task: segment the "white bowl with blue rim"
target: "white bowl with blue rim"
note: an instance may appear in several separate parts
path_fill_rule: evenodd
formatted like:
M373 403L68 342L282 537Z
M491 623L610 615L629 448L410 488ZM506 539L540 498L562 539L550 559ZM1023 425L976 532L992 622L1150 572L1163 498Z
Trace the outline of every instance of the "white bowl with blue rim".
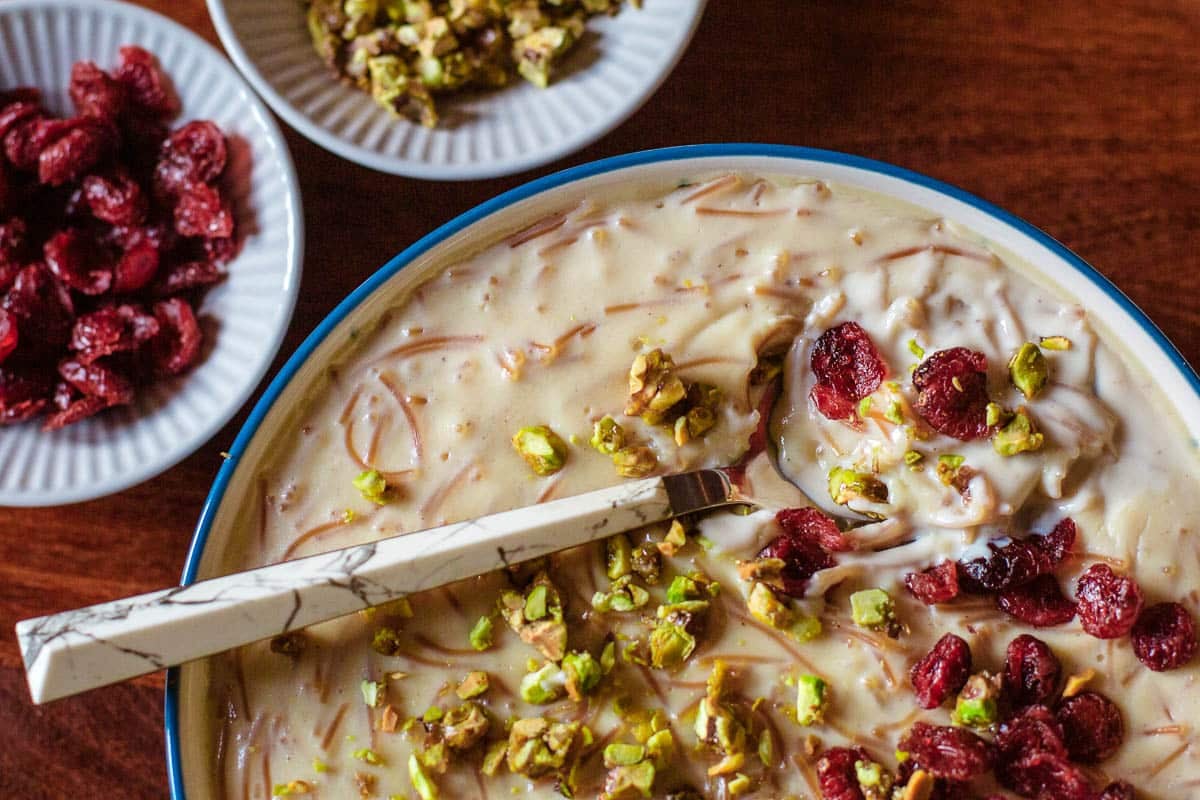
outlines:
M228 188L242 242L239 254L227 267L228 277L207 293L196 312L206 336L201 362L188 372L141 388L132 406L111 409L55 432L41 432L39 420L0 429L0 506L51 506L105 496L150 479L188 456L218 432L246 402L269 368L290 322L299 286L304 240L300 194L291 156L275 119L224 57L199 36L159 14L116 0L8 0L0 4L0 89L32 85L42 90L44 103L56 114L73 115L67 89L73 63L87 59L106 69L116 64L122 44L138 44L154 54L181 102L181 114L170 123L173 128L193 119L211 119L224 131L231 145L223 182Z
M239 504L253 497L256 468L272 435L286 422L289 408L310 389L348 333L392 305L395 298L443 267L546 214L587 197L597 199L638 186L667 190L686 177L724 171L742 171L756 174L810 177L864 188L922 207L956 222L1037 269L1049 282L1077 300L1153 376L1194 437L1200 441L1200 379L1152 321L1100 273L1038 228L966 192L905 169L854 156L798 147L751 144L714 144L645 151L598 161L544 177L502 194L438 228L396 256L347 297L302 344L267 389L238 436L208 498L185 565L184 584L237 567L226 559L237 532L233 523ZM207 665L199 661L169 673L165 711L170 787L173 800L199 800L214 795L212 745L202 732L208 731Z

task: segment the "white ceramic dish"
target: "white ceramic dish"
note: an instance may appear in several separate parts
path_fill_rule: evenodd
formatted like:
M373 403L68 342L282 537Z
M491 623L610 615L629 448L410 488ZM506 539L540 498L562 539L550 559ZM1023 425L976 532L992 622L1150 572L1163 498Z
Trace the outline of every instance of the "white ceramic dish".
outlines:
M303 245L303 220L293 164L277 124L234 69L216 50L182 26L149 11L111 0L11 0L0 5L0 87L38 86L51 110L61 114L73 113L66 91L73 62L90 59L106 69L116 63L119 46L133 42L155 53L183 103L179 120L212 119L230 139L230 159L226 176L244 244L225 281L210 291L198 312L208 337L202 362L191 372L141 391L134 407L116 409L53 433L42 433L37 422L0 429L0 505L43 506L75 502L110 494L148 479L183 459L218 431L247 400L277 351L292 314L298 288Z
M426 179L453 180L486 178L515 173L553 161L595 141L632 115L663 82L689 43L707 0L645 0L643 9L625 8L617 17L590 19L586 37L567 58L561 75L544 91L519 80L503 90L438 99L443 119L433 131L394 117L363 92L335 81L314 51L306 26L303 4L297 0L207 0L210 13L225 49L256 90L285 121L315 143L345 158L380 171Z
M771 145L707 145L642 152L585 165L537 180L500 196L434 231L394 258L340 304L295 353L264 394L231 449L231 456L218 475L197 530L182 578L185 583L231 570L226 553L237 532L234 522L242 499L252 495L258 463L299 397L307 393L353 329L395 304L391 300L443 267L541 216L576 204L585 197L598 199L648 186L666 191L682 179L738 169L756 174L807 176L857 186L889 195L957 221L1021 261L1031 264L1050 282L1078 300L1109 331L1109 342L1120 342L1159 384L1195 438L1200 439L1200 379L1148 318L1097 271L1035 227L967 193L912 172L865 159L822 151ZM197 661L169 674L166 713L168 758L172 797L178 800L213 797L211 745L204 732L208 730L207 665Z

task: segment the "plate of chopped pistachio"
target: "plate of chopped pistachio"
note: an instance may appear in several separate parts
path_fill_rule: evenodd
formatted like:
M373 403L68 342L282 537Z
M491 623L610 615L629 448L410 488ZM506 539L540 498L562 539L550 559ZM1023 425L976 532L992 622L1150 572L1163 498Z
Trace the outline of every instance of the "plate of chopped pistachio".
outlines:
M542 165L590 144L632 115L664 81L690 40L707 0L398 0L208 0L208 7L220 39L237 67L277 114L306 137L342 157L380 171L432 180L467 180L511 174Z

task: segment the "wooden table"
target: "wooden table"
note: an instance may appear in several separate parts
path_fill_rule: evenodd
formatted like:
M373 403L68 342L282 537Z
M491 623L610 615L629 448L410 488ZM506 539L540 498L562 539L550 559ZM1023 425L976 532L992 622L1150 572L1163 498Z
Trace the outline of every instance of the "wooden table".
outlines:
M856 153L903 165L965 188L1034 222L1098 267L1153 317L1193 364L1200 364L1200 273L1196 257L1200 218L1200 4L1193 0L958 2L873 0L712 0L694 41L670 79L638 114L599 143L537 173L642 148L697 142L756 141L802 144ZM157 588L178 581L192 529L222 457L244 418L243 413L183 464L142 486L87 504L38 510L0 509L0 798L161 798L167 794L163 743L161 674L41 708L30 705L12 629L16 620ZM307 222L307 258L296 317L272 373L340 298L392 255L438 224L535 175L443 185L385 176L339 159L289 131L287 138L299 171ZM217 42L202 0L158 0L149 4Z

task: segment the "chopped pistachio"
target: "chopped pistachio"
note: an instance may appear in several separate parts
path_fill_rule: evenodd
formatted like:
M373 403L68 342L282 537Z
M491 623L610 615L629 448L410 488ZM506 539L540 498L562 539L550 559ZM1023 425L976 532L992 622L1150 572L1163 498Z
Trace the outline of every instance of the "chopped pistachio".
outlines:
M375 708L380 706L383 700L386 687L384 683L370 680L362 680L360 686L361 692L364 702L367 706Z
M522 640L538 649L547 658L554 661L561 659L566 650L567 634L559 592L543 569L536 575L525 595L509 590L502 592L499 605L499 611L506 621ZM527 598L536 592L539 596L544 591L545 616L532 621L526 617ZM541 601L534 601L533 611L539 610Z
M988 427L994 427L1002 422L1007 415L1006 410L1000 405L993 402L989 402L986 407L986 417L985 422Z
M659 768L664 768L670 759L675 747L674 737L672 732L668 727L655 732L648 737L646 743L646 754Z
M861 399L857 408L858 415L863 418L867 417L869 414L873 403L872 398L869 394Z
M654 450L647 446L638 445L624 447L612 455L613 462L619 475L623 477L636 478L648 477L658 466L658 460Z
M671 522L670 527L662 542L657 545L659 552L667 556L674 556L687 542L686 530L681 522L677 518Z
M493 643L493 623L490 616L485 615L480 617L471 630L469 634L469 641L473 649L480 651L484 651L490 648Z
M797 700L796 704L797 722L801 725L806 727L822 722L824 718L824 713L828 703L826 682L818 676L807 674L803 674L797 680Z
M553 662L546 662L542 667L525 675L520 682L519 694L525 702L537 705L548 704L562 697L565 691L565 676L562 670Z
M625 446L626 438L623 427L610 416L606 416L594 423L592 436L589 442L594 449L606 455L612 455Z
M680 427L677 420L676 429L676 441L681 446L689 440L702 437L716 425L718 412L723 395L719 388L707 384L695 383L688 387L687 393L688 411L680 418L686 421L683 427L683 442L680 441Z
M733 779L728 782L726 786L728 792L730 796L738 796L746 792L751 790L753 784L750 777L738 771Z
M870 502L886 503L888 499L888 490L886 484L870 474L857 472L843 467L834 467L829 474L828 484L830 497L837 504L844 505L853 500L861 498Z
M636 797L649 798L653 795L653 785L658 772L651 761L642 761L635 764L614 766L607 773L603 792L599 795L599 800L631 800Z
M924 454L914 450L905 451L903 458L905 464L914 468L924 460Z
M312 784L304 780L294 780L284 784L276 784L272 790L272 796L288 796L309 794L313 788Z
M634 549L632 555L632 567L634 572L648 584L656 584L661 572L661 556L652 542L643 542Z
M411 754L408 761L408 773L414 789L422 800L436 800L439 796L439 791L436 784L425 771L416 754Z
M926 351L918 343L914 337L908 341L907 345L909 352L913 354L918 359L923 359Z
M894 604L889 594L881 588L873 588L854 592L850 598L853 623L861 627L876 630L881 630L890 627L894 621Z
M614 766L625 766L635 764L642 761L646 758L646 748L640 745L621 743L612 743L605 747L603 753L603 759L605 767L610 768Z
M601 652L600 663L602 674L606 675L612 670L615 665L615 650L616 648L615 641L608 640Z
M647 353L641 353L635 359L629 373L629 400L625 409L626 415L639 416L649 424L656 425L662 422L670 408L686 398L687 390L682 381L674 372L675 366L672 358L657 348Z
M398 633L395 629L388 627L381 627L375 633L372 640L372 649L383 655L393 656L399 653L401 648L401 644Z
M444 713L441 708L435 705L427 708L422 717L422 721L426 723L435 723L442 719Z
M943 484L949 485L953 485L958 472L965 462L965 456L954 454L943 454L938 456L936 468L936 473Z
M889 404L887 409L884 414L885 419L897 425L901 425L904 423L903 406L898 400L892 400Z
M512 438L512 445L537 475L544 476L554 474L564 466L567 455L567 444L551 429L545 425L521 427Z
M1026 409L1023 407L1016 410L1012 418L1003 427L996 431L993 437L993 446L996 452L1003 456L1014 456L1023 452L1031 452L1040 449L1044 443L1044 435L1038 431L1032 419Z
M468 673L466 677L460 682L456 688L456 695L461 699L465 700L480 696L488 691L490 687L490 681L487 671L475 670Z
M327 773L329 771L329 767L325 762L318 758L314 758L312 761L312 765L313 771L319 774Z
M474 702L466 702L446 713L442 721L443 739L447 746L458 751L469 750L486 736L490 723L481 706Z
M535 585L530 591L525 598L524 615L526 620L531 622L540 620L546 617L548 613L547 608L547 600L548 590L545 585Z
M602 613L610 611L627 612L641 608L649 602L650 596L648 591L634 582L632 575L626 575L612 583L608 592L596 592L592 598L592 605L594 609Z
M505 759L507 748L507 741L503 740L492 743L488 749L481 766L481 772L488 777L494 776Z
M872 761L859 760L855 762L855 773L859 788L865 800L889 800L894 783L893 775L879 764Z
M717 592L713 587L719 586L698 573L688 575L678 575L674 577L668 588L666 598L668 604L678 604L689 600L704 599L709 596L715 596Z
M363 762L375 766L383 765L383 759L373 750L369 748L360 748L352 751L352 757Z
M590 653L585 651L568 653L562 660L562 670L565 677L565 686L569 696L578 702L582 700L582 696L589 693L598 685L604 674L602 667Z
M1087 668L1083 672L1069 676L1062 693L1063 698L1069 698L1074 696L1080 692L1095 678L1097 674L1095 670L1091 668Z
M378 505L384 505L390 501L391 495L387 482L378 470L371 469L361 472L353 481L354 486L359 490L363 498Z
M514 41L513 51L519 74L531 83L540 88L548 86L551 68L575 41L575 37L564 27L546 26Z
M606 539L606 573L609 579L614 581L632 572L632 549L629 539L625 534L621 533Z
M1012 382L1027 399L1032 399L1042 390L1048 380L1048 367L1044 356L1038 346L1030 342L1024 342L1013 356L1008 365Z
M679 666L689 658L696 646L696 638L683 627L672 622L660 621L651 634L649 639L650 651L650 665L657 669L669 669Z
M1060 336L1041 337L1039 344L1044 350L1059 351L1063 351L1070 350L1072 346L1071 340L1066 337Z
M506 752L508 766L511 771L533 779L558 770L564 766L572 744L580 729L580 723L551 722L541 717L518 719L511 727Z
M952 718L955 723L966 727L986 728L998 721L998 700L1000 693L1000 683L999 678L983 671L970 677L958 696Z

